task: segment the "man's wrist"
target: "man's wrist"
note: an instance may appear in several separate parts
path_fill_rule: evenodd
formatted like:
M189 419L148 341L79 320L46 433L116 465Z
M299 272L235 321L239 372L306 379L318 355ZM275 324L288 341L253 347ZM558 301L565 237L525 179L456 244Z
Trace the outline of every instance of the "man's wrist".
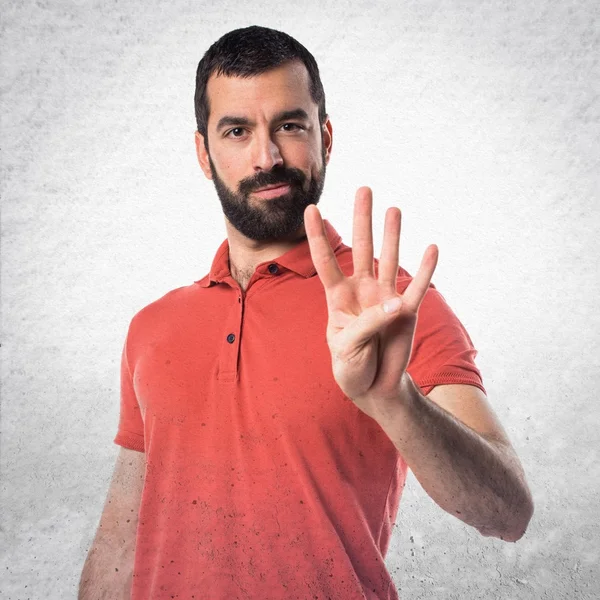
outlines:
M378 407L378 412L376 420L385 431L389 429L394 431L397 430L397 423L404 421L409 413L413 410L415 403L419 401L420 393L418 388L408 373L404 372L399 384L397 393L394 397L385 399L375 399L375 402Z

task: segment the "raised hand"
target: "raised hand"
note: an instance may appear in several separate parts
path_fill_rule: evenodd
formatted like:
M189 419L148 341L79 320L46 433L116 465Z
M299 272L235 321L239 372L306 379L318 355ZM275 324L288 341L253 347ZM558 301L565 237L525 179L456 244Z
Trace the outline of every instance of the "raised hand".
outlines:
M348 278L342 273L326 235L320 212L315 205L307 206L304 215L305 228L314 265L325 289L328 311L327 340L331 353L334 378L344 393L365 413L376 419L383 417L401 400L401 383L410 360L412 344L419 307L427 290L437 263L438 247L432 244L426 249L418 271L402 295L397 294L396 281L398 268L401 213L398 208L389 208L386 214L383 245L378 267L378 274L375 278L372 230L372 190L367 187L360 187L355 197L352 247L354 271Z

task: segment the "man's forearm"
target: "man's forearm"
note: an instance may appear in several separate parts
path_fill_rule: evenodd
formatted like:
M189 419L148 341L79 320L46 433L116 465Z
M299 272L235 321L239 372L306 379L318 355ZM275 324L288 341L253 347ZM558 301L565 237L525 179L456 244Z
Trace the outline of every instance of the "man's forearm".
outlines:
M133 571L133 548L107 544L100 540L95 540L85 561L79 585L78 600L130 600Z
M496 441L487 439L465 425L448 412L421 394L409 376L405 375L397 403L386 402L387 412L377 419L423 487L440 507L477 529L484 535L497 537L509 541L515 541L523 535L533 512L533 505L520 463L512 451Z

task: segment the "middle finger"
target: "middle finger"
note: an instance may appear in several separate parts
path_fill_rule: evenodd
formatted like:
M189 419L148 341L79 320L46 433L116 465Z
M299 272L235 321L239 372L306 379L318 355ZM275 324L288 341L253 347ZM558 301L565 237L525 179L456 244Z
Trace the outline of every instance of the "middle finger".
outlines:
M372 210L372 190L368 187L362 187L357 190L355 200L354 211L353 234L352 252L353 256L354 275L361 277L374 277L373 264Z

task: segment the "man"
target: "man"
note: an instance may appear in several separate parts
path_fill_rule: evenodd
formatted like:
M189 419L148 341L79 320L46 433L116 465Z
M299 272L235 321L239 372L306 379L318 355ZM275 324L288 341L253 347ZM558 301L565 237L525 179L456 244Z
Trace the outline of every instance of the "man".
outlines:
M98 530L82 572L80 599L243 598L393 599L398 597L384 562L407 470L411 468L424 488L442 508L486 535L514 541L522 536L532 515L532 500L519 460L488 404L468 334L430 282L437 260L437 247L430 246L414 279L398 266L400 211L387 210L381 259L374 261L371 223L372 195L368 187L357 190L351 249L316 209L332 149L332 131L316 61L304 47L284 33L252 26L228 33L211 47L200 62L196 80L197 154L203 173L213 181L225 215L227 237L216 253L209 274L192 285L174 290L139 312L131 322L122 357L121 417L115 442L122 446Z

